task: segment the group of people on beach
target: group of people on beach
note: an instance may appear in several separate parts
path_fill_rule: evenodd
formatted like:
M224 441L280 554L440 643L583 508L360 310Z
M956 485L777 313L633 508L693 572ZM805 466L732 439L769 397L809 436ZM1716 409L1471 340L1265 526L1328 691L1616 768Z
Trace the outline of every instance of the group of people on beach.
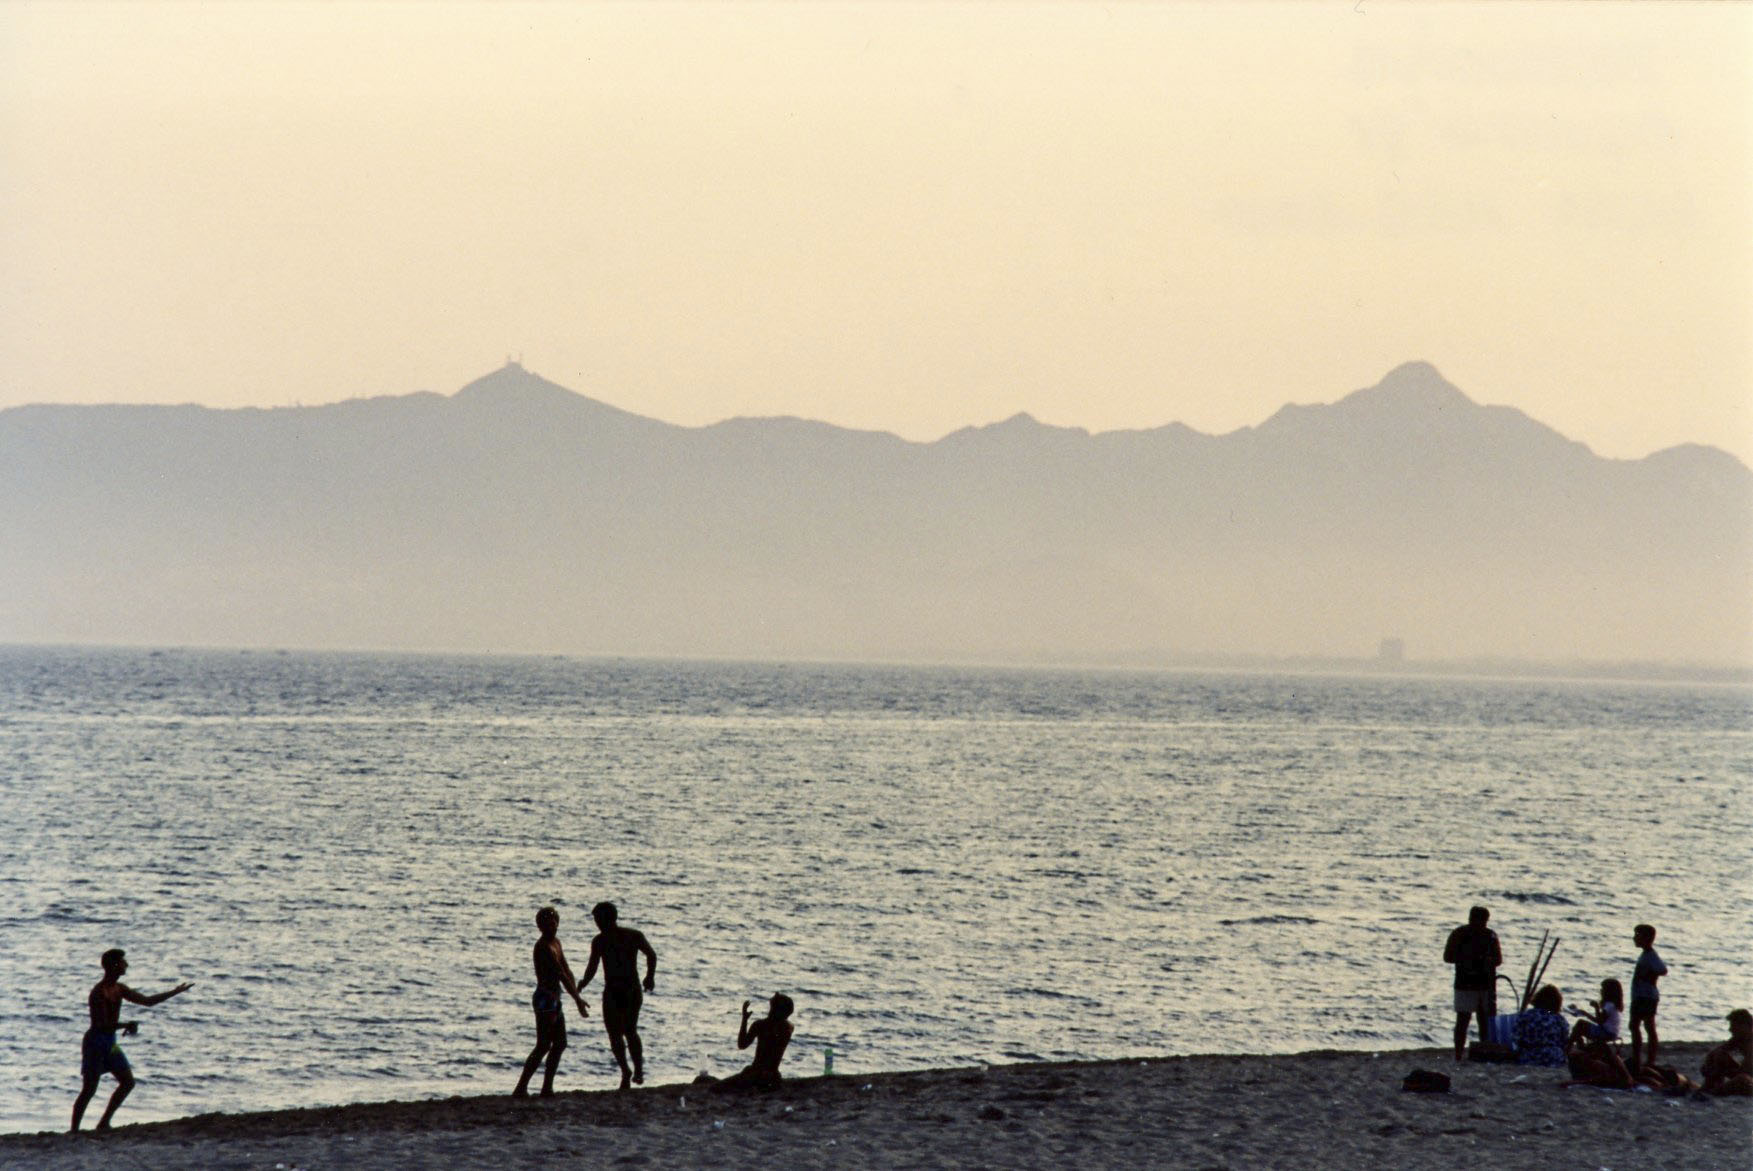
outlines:
M525 1098L533 1075L547 1058L540 1095L552 1096L555 1076L567 1039L561 990L571 997L583 1018L590 1014L581 994L601 967L603 974L602 1021L621 1074L621 1090L644 1081L643 1047L637 1028L644 992L653 991L657 955L642 933L618 924L618 910L612 902L601 902L591 912L600 932L592 941L584 976L575 980L558 937L559 913L550 905L535 914L539 936L532 950L536 984L532 997L537 1042L527 1058L512 1095ZM720 1090L776 1088L780 1080L779 1067L794 1030L789 1020L794 1008L791 998L780 992L771 998L769 1016L751 1023L750 1004L744 1000L737 1042L738 1050L756 1045L755 1059L747 1068L727 1079L701 1078ZM637 958L642 954L646 961L643 982L637 976Z
M601 969L603 982L600 1011L613 1055L620 1069L622 1091L644 1081L644 1053L637 1027L644 994L655 989L656 952L641 932L619 925L617 906L605 900L591 910L599 932L593 939L583 978L574 978L558 936L560 916L552 905L538 910L535 919L539 934L532 953L536 984L531 1000L535 1017L536 1039L512 1095L525 1098L534 1073L547 1060L540 1095L552 1096L555 1076L567 1039L561 991L570 996L583 1018L590 1014L581 994ZM88 993L90 1024L82 1040L82 1086L72 1111L71 1131L76 1132L103 1076L112 1075L117 1085L95 1129L109 1130L113 1115L135 1086L132 1068L118 1042L118 1035L136 1033L137 1022L119 1019L123 1002L152 1007L189 990L193 984L184 982L163 993L145 995L121 983L128 966L123 949L106 950L100 958L104 976ZM743 1071L722 1080L703 1074L697 1080L721 1091L778 1088L780 1065L793 1033L791 998L782 993L772 996L768 1016L752 1022L749 1001L743 1001L737 1049L756 1048L754 1060ZM637 972L639 956L646 958L643 980Z
M1633 971L1629 1003L1630 1061L1618 1050L1628 1005L1621 981L1609 978L1600 983L1600 997L1571 1025L1563 1017L1563 993L1551 983L1540 987L1509 1021L1506 1039L1496 1012L1495 990L1504 956L1485 907L1474 906L1466 923L1449 934L1443 960L1454 967L1455 1060L1465 1061L1470 1021L1477 1018L1481 1052L1495 1050L1523 1064L1567 1066L1572 1077L1565 1084L1753 1097L1753 1013L1741 1008L1728 1013L1730 1039L1707 1053L1697 1083L1658 1061L1659 982L1669 971L1654 948L1655 927L1638 923L1632 937L1640 952ZM591 911L598 928L582 979L574 977L559 938L560 913L550 905L534 916L539 935L533 947L535 1044L525 1061L512 1095L525 1098L536 1070L545 1066L540 1095L551 1096L560 1058L568 1044L562 993L571 998L582 1017L590 1016L582 992L602 971L601 1017L625 1090L644 1081L644 1050L637 1027L645 993L655 990L656 953L642 932L620 925L615 904L601 901ZM117 1037L136 1032L137 1022L120 1020L121 1004L156 1005L190 990L189 982L155 995L143 995L121 982L129 967L122 948L102 954L103 977L88 993L90 1025L82 1040L82 1085L71 1115L75 1132L104 1075L118 1082L96 1128L105 1129L136 1083ZM772 996L767 1017L752 1021L750 1003L744 1000L736 1042L739 1050L755 1046L754 1060L740 1072L721 1081L703 1073L699 1079L716 1090L773 1089L780 1083L780 1065L793 1034L791 998L782 993ZM638 972L638 957L645 957L643 979Z
M1574 1023L1565 1022L1563 993L1553 984L1542 985L1507 1022L1495 1012L1495 990L1503 954L1496 934L1488 926L1489 911L1479 905L1471 908L1468 923L1452 931L1445 945L1444 961L1454 966L1455 1061L1467 1060L1469 1019L1477 1018L1479 1041L1473 1053L1483 1059L1512 1059L1522 1064L1568 1067L1570 1078L1564 1084L1631 1090L1639 1088L1675 1093L1697 1091L1720 1096L1753 1096L1753 1012L1739 1008L1727 1014L1731 1038L1706 1054L1698 1083L1658 1060L1659 982L1669 970L1655 950L1656 928L1647 923L1635 925L1632 938L1640 953L1633 969L1629 1007L1622 982L1612 977L1601 982L1599 999L1591 1000L1589 1010L1572 1010ZM1620 1051L1628 1018L1631 1046L1629 1062ZM1494 1035L1493 1022L1507 1023L1507 1038L1501 1028Z

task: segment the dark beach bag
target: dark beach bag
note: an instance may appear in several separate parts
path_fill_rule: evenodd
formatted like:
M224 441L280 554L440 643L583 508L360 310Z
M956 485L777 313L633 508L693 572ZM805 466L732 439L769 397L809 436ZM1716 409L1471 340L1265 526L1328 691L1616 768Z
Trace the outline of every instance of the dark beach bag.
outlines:
M1515 1050L1511 1046L1493 1041L1476 1042L1469 1044L1467 1052L1469 1061L1491 1063L1510 1063L1516 1060Z
M1403 1091L1422 1093L1449 1093L1451 1082L1449 1076L1439 1072L1424 1070L1414 1070L1405 1077L1402 1087Z

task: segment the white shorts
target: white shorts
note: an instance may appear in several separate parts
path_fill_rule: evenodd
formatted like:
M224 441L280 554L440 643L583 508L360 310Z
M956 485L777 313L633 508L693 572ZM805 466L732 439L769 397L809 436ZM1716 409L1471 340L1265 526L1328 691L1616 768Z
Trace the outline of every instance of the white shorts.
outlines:
M1489 999L1491 994L1485 990L1454 989L1454 1009L1457 1014L1485 1013L1490 1011Z

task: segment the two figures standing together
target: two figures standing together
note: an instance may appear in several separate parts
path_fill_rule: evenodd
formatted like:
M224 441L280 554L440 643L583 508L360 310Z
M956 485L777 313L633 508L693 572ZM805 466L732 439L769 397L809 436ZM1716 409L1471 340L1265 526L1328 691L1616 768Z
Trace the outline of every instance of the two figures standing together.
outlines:
M583 979L575 981L558 938L559 914L553 907L543 907L535 917L540 936L533 948L536 987L532 997L537 1033L536 1045L527 1059L513 1095L527 1096L529 1083L545 1055L546 1063L541 1095L551 1096L558 1063L567 1043L561 989L571 996L582 1017L590 1015L580 992L603 969L602 1020L621 1074L621 1089L644 1081L643 1050L637 1027L644 992L653 990L656 954L641 932L618 925L618 911L612 902L601 902L591 911L600 933L593 939ZM638 979L636 960L641 952L647 960L643 983Z

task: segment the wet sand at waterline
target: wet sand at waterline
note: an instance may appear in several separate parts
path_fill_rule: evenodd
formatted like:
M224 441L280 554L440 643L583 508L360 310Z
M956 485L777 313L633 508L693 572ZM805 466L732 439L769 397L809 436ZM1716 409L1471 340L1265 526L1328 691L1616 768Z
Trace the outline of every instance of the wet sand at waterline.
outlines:
M104 1168L355 1168L366 1171L436 1166L452 1171L509 1166L789 1168L1044 1168L1065 1166L1190 1169L1275 1167L1431 1169L1476 1165L1505 1169L1674 1167L1741 1169L1753 1165L1753 1101L1559 1088L1563 1070L1455 1063L1443 1050L1379 1053L1320 1052L1290 1056L1208 1056L1026 1065L797 1079L771 1094L724 1098L683 1083L633 1091L564 1092L548 1100L482 1096L226 1115L120 1127L107 1135L0 1135L0 1167L68 1171ZM1400 1081L1413 1067L1440 1070L1454 1078L1450 1094L1403 1093ZM1706 1044L1666 1046L1665 1057L1695 1074Z

